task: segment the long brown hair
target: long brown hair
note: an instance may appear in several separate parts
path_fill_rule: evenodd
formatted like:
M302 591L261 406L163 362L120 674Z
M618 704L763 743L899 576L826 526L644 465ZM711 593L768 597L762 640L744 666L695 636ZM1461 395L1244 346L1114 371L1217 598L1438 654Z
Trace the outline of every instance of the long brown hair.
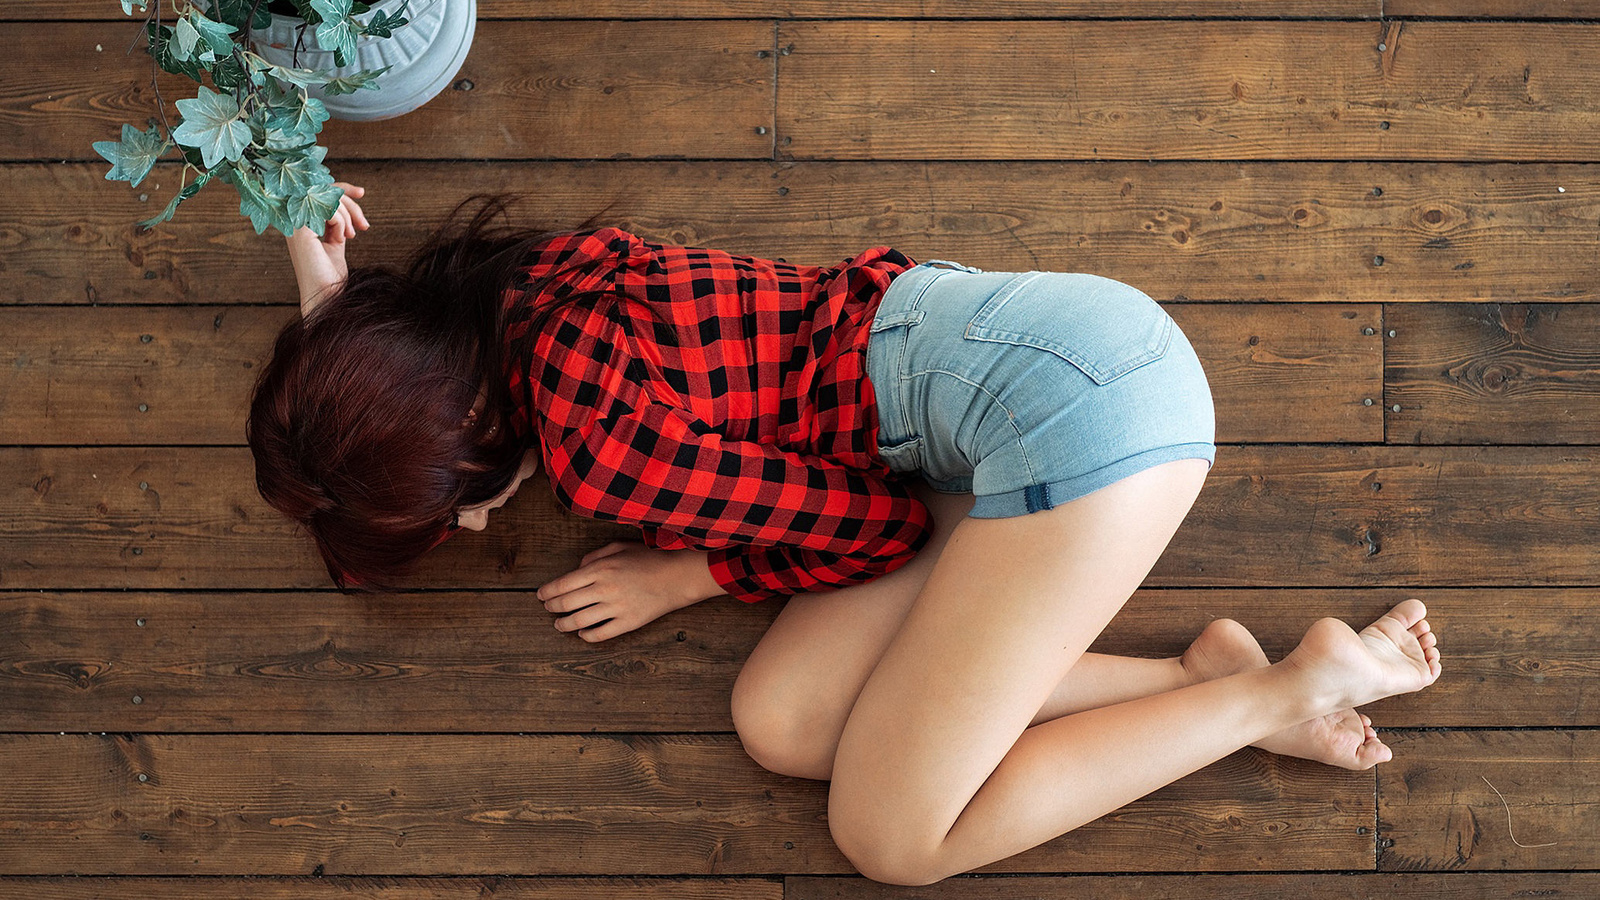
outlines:
M489 501L510 487L533 436L513 433L504 341L509 316L530 314L526 306L559 271L529 285L523 271L534 249L552 238L592 228L599 214L574 230L538 231L508 225L509 196L474 195L459 205L399 270L374 265L352 269L343 285L304 318L287 324L255 386L247 428L259 492L270 505L306 528L337 586L390 587L419 557L449 534L457 509ZM615 292L575 292L533 310L530 337L558 307L598 302ZM482 412L463 425L481 390L487 390Z

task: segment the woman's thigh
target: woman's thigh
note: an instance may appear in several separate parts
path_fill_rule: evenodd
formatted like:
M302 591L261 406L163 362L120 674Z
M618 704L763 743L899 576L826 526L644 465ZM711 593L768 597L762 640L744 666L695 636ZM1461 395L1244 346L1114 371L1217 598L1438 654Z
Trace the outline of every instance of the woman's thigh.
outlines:
M906 616L955 526L968 512L976 499L969 493L941 493L914 478L911 489L931 510L934 526L928 542L909 563L871 582L831 591L795 595L784 601L784 608L748 658L733 688L732 701L733 720L749 755L769 771L821 780L829 777L836 740L863 685Z
M999 857L944 858L944 839L1014 745L1047 698L1150 571L1199 493L1209 465L1204 459L1179 459L1144 470L1054 508L1014 517L963 519L955 526L927 581L854 702L838 746L829 793L829 828L842 851L858 866L880 871L917 871L948 865L953 873ZM1075 779L1094 775L1064 766L1033 789L1065 797ZM989 813L1026 800L1012 795L987 797L984 807ZM987 820L966 830L995 826L997 835L1010 827Z

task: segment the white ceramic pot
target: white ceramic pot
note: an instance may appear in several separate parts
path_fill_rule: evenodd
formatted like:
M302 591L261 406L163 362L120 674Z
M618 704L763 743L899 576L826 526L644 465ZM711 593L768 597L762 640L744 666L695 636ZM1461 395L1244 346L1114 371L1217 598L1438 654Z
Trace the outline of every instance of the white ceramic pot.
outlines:
M347 120L368 121L396 117L419 107L448 87L467 56L475 30L477 0L412 0L405 13L409 23L395 30L391 38L357 38L357 58L344 67L334 66L334 53L318 48L312 29L306 29L297 55L294 51L302 19L273 13L271 27L251 34L259 54L276 64L289 66L297 56L299 67L330 70L335 77L349 76L361 71L393 66L375 81L379 90L363 89L348 94L330 96L315 86L308 93L324 102L331 117ZM383 0L372 5L373 10L356 18L364 23L379 10L398 8L398 0Z

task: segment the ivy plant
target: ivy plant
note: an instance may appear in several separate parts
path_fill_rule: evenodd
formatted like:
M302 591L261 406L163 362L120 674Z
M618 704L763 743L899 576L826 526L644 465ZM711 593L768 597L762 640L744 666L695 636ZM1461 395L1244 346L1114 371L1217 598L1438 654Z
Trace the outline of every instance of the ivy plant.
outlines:
M332 71L298 67L298 53L309 30L320 48L332 52L340 69L356 58L356 42L359 37L386 38L406 22L407 0L375 14L364 23L354 17L371 11L371 5L357 0L290 0L300 18L296 55L287 66L272 63L254 51L250 31L271 25L266 0L120 0L124 14L131 15L136 4L145 15L142 36L151 58L157 110L144 130L124 123L120 140L95 141L92 148L113 165L105 178L138 185L167 153L175 150L183 163L177 192L159 215L138 224L147 228L171 220L178 207L214 178L234 186L240 198L240 210L260 235L270 226L286 236L301 226L310 226L320 237L327 219L337 210L342 191L323 162L327 151L316 140L329 115L322 101L308 94L313 85L331 96L380 87L376 81L389 67L334 78ZM174 101L181 118L173 125L156 83L156 69L188 77L199 85L196 96Z

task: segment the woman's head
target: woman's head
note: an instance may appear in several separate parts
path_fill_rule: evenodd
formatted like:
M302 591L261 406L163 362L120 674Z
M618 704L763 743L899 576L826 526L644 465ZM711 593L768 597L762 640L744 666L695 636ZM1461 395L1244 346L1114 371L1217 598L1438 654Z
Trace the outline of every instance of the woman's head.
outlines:
M383 270L356 270L339 293L305 319L285 327L257 387L249 419L249 440L255 457L258 488L270 504L305 527L316 542L336 582L383 586L441 539L461 508L495 500L519 472L524 449L509 430L503 400L491 389L475 329L457 319L455 306L413 281Z
M259 379L250 408L248 435L262 497L310 533L337 585L390 586L415 560L458 527L482 527L487 510L502 504L537 464L527 436L511 428L514 407L505 376L505 295L532 247L553 234L493 226L505 203L495 198L469 198L417 252L403 272L375 266L351 270L344 284L306 317L285 326ZM485 201L463 227L460 212L475 200Z

